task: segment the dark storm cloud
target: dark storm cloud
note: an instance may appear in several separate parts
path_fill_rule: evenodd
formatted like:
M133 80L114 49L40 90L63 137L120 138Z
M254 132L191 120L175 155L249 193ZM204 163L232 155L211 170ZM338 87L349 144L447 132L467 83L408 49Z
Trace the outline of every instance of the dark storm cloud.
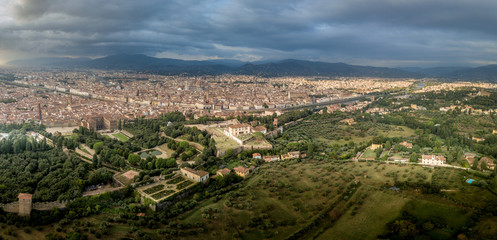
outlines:
M269 1L265 0L237 1L220 0L214 1L172 0L168 1L150 0L141 1L131 0L20 0L11 6L10 11L15 20L13 24L0 24L0 50L5 49L51 55L97 56L126 52L163 56L184 56L204 58L235 58L251 60L266 58L297 58L317 60L367 63L373 65L415 64L458 64L495 62L497 50L497 2L461 0L444 1L366 0L307 0Z
M48 0L21 0L18 4L14 6L13 10L16 17L20 19L30 20L35 19L43 15L48 9Z

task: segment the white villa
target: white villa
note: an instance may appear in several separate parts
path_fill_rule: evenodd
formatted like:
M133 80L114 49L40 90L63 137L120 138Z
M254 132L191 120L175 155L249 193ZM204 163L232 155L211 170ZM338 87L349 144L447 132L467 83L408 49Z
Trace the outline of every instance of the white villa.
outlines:
M439 156L433 155L422 155L421 162L421 164L432 165L442 165L446 163L446 159L444 156L440 155Z

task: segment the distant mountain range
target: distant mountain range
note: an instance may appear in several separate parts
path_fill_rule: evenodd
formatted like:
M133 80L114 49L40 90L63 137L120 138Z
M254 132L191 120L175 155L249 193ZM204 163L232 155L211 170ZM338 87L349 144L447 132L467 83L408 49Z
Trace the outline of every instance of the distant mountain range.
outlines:
M333 63L306 61L290 59L279 61L270 61L249 63L236 60L223 59L198 61L163 58L157 58L139 54L119 54L95 59L83 58L41 58L11 61L7 64L14 67L49 68L62 68L124 70L147 72L168 75L182 74L187 75L217 75L227 73L262 76L266 77L287 76L311 76L334 77L373 77L396 78L422 78L426 77L441 78L447 80L460 80L497 82L497 65L491 65L474 68L462 67L447 67L419 68L415 67L393 68L351 65L343 63Z

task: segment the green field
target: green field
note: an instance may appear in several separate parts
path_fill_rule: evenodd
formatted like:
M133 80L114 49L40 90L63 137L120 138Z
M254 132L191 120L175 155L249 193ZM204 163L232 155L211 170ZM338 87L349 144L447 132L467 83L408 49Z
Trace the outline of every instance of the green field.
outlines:
M423 194L418 191L409 189L396 191L385 188L397 181L422 182L426 183L443 181L447 182L446 187L458 191L443 193L462 202L496 201L497 197L480 188L466 185L459 179L464 171L453 169L432 169L415 166L398 165L373 162L348 162L342 163L308 160L304 162L291 161L266 164L242 183L241 187L216 198L209 198L201 202L192 209L168 220L163 224L157 222L157 228L135 227L139 222L148 223L139 219L111 223L108 234L103 239L126 237L137 238L137 229L154 239L172 238L183 239L285 239L304 228L320 214L325 213L327 218L311 229L300 239L376 239L379 235L391 237L391 223L401 219L406 214L418 220L417 228L420 234L435 239L451 239L467 225L473 210L457 204L448 198L437 195ZM493 237L489 233L496 232L495 218L489 217L476 225L474 232L482 236ZM80 219L80 222L91 222L97 224L119 216L119 210L112 209L99 215ZM148 187L152 199L160 199L172 194L173 190ZM342 197L348 192L347 187L355 182L361 182L360 187L347 198ZM171 178L178 189L191 183L178 178ZM421 224L431 221L436 225L428 231L422 230ZM53 226L45 228L42 232L32 231L40 236L55 230ZM81 229L76 224L70 223L65 229ZM331 212L323 211L331 206ZM151 217L155 213L147 212ZM25 236L23 232L17 236ZM95 235L89 235L91 240Z
M351 231L350 235L347 239L373 238L384 231L387 223L399 215L400 211L410 197L388 190L386 192L378 191L383 184L393 183L395 180L402 181L409 179L427 182L431 180L431 170L416 166L402 166L372 163L351 163L339 164L316 162L312 161L303 163L288 162L262 166L258 173L249 178L242 188L225 196L219 202L207 201L188 213L179 217L188 223L206 222L210 235L199 234L198 236L207 238L214 236L224 239L234 239L232 228L242 239L260 239L265 238L284 239L304 226L325 208L336 201L338 196L343 193L344 187L354 179L364 184L354 196L361 196L351 198L354 203L347 212L344 203L332 211L345 211L345 215L336 222L336 228L324 229L320 239L331 239L326 237L342 231ZM214 210L215 221L204 218L202 212ZM352 231L359 224L369 225L364 231L356 232ZM356 214L352 216L350 212L355 206L359 206ZM359 200L364 202L362 206L358 205ZM346 230L341 230L342 226L347 226Z
M415 135L415 131L407 127L377 123L365 122L360 122L351 126L336 123L342 118L334 118L330 119L305 120L294 126L290 127L285 131L288 136L290 141L310 140L311 139L316 140L322 143L330 145L337 144L342 145L352 141L357 144L363 142L367 142L372 140L374 136L384 135L382 136L408 138Z
M263 166L259 173L250 177L241 189L230 193L221 200L217 202L208 201L184 216L186 222L204 221L209 228L213 228L213 232L221 239L233 239L233 229L244 239L256 239L267 238L282 239L300 228L324 207L334 201L344 182L337 173L331 173L326 170L326 164L309 163L307 164L289 164L285 169L279 164ZM217 221L211 221L202 217L202 209L219 209L219 213L215 214ZM213 235L198 235L207 238ZM267 229L263 231L254 231L261 228Z
M362 158L375 158L376 156L376 155L375 151L368 148L361 157Z
M379 235L386 231L386 224L394 220L400 213L404 205L409 199L401 195L391 192L383 192L377 191L366 197L362 206L353 207L342 216L333 227L322 233L317 239L327 240L328 239L334 239L338 236L342 239L348 239L352 240L359 239L374 239Z
M470 210L445 203L438 203L433 201L417 200L413 200L404 206L404 210L409 214L416 217L417 221L422 223L425 222L431 222L440 226L435 228L431 231L427 231L427 235L434 239L454 239L459 231L467 222L470 216Z
M389 156L390 157L396 158L400 158L409 159L410 157L410 153L408 152L394 152L392 151Z
M171 156L175 151L171 149L170 150L167 146L167 144L163 144L163 145L158 146L159 149L167 154L167 156Z
M117 134L112 134L112 136L113 136L120 140L121 141L125 142L129 140L129 139L130 138L125 135L121 133L115 133Z
M217 149L224 151L230 149L234 149L240 146L239 144L225 135L220 128L208 128L207 131L211 133L212 133L212 137L215 139Z

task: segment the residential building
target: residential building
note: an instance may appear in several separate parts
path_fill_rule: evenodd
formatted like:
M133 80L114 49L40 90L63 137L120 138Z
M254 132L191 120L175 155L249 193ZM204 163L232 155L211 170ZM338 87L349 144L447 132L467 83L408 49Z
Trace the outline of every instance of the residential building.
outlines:
M218 176L225 176L230 174L231 172L231 170L227 168L222 168L224 169L217 170L216 173Z
M249 124L245 124L241 123L243 124L238 124L230 125L228 128L228 133L229 133L234 136L246 134L249 134L250 132L250 126Z
M300 156L300 152L298 151L294 151L296 152L290 152L286 154L281 155L281 159L283 160L287 160L299 158Z
M351 125L356 124L355 120L352 118L346 118L348 119L344 119L339 122L344 123L345 123L349 125Z
M476 154L472 153L464 153L464 156L470 167L473 166L475 159L477 156Z
M382 144L372 144L370 147L371 150L375 150L379 148L382 148Z
M186 167L185 168L181 168L181 175L182 175L196 182L202 182L206 181L209 177L209 173L205 171L201 170L196 170Z
M252 156L254 159L261 159L262 157L260 153L253 153Z
M421 162L421 164L432 165L441 165L446 163L446 159L444 156L440 155L439 156L433 155L422 155Z
M488 157L483 157L479 160L478 165L478 167L483 170L481 166L484 161L485 163L485 164L489 170L493 170L494 169L496 165L493 159L492 159Z
M253 166L249 168L246 168L242 166L237 166L239 167L234 167L233 170L236 174L244 178L247 177L254 168Z
M270 155L268 156L264 156L263 159L265 162L269 162L278 161L280 160L280 156L276 155Z
M412 149L413 148L413 144L411 143L409 143L405 141L404 141L399 144L399 145L403 146L409 149Z
M257 126L253 128L252 131L255 132L262 132L260 133L266 134L267 132L267 131L266 127L262 126Z
M485 138L482 138L472 137L472 140L478 142L480 142L485 141Z

